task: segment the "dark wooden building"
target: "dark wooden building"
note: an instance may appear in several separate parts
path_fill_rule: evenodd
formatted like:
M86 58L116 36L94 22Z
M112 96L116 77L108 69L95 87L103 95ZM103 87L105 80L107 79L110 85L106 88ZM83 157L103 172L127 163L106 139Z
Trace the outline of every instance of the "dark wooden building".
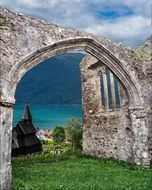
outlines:
M12 135L12 156L23 155L25 155L37 152L42 151L42 146L40 141L37 137L36 134L36 129L34 126L32 122L32 118L29 107L26 103L22 120L17 123L16 127L13 128Z

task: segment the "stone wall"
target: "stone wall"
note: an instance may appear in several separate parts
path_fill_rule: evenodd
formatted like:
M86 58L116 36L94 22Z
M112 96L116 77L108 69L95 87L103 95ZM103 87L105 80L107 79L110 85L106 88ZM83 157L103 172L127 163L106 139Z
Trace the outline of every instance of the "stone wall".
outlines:
M89 155L100 157L112 157L128 161L132 161L132 150L133 136L131 126L131 120L129 111L128 106L128 98L126 92L120 82L119 87L120 85L119 92L121 100L121 105L120 103L121 108L116 108L116 100L115 95L113 92L114 100L112 101L112 105L114 102L114 107L113 104L110 110L109 105L109 100L103 109L103 105L101 105L101 89L100 91L101 86L98 73L101 67L102 63L93 57L88 55L84 59L80 64L84 66L81 70L82 84L83 101L84 115L84 122L83 145L83 153ZM114 82L111 77L111 87L113 87L112 83ZM107 99L104 101L107 101L108 97L104 97Z
M145 141L144 145L148 145L148 151L144 146L145 151L144 154L144 155L148 161L148 158L152 164L152 47L152 36L145 41L145 43L138 47L134 52L134 63L135 61L137 71L136 71L138 78L139 82L138 83L141 87L141 96L143 100L143 105L142 109L136 109L136 111L134 111L136 114L136 125L138 122L139 127L138 127L140 131L137 137L142 136L142 140L140 141ZM146 130L143 130L142 127L144 125L146 126ZM148 136L148 138L146 141L143 137ZM146 152L148 152L149 156L145 153ZM140 157L140 156L141 155L137 156ZM140 129L141 127L141 131Z
M11 131L12 125L12 109L11 105L4 105L0 104L0 190L9 190L11 185L11 180L10 180L12 175L11 172L11 139L12 135Z
M132 136L133 138L132 132L130 126L131 122L128 116L127 110L123 109L125 110L119 110L112 112L107 112L96 115L91 115L89 116L90 122L86 122L84 125L83 146L83 150L84 154L90 155L98 157L113 157L119 159L128 161L132 161ZM88 121L88 118L85 119Z
M150 104L151 106L151 100L148 99L151 98L150 92L152 91L146 86L152 86L147 76L140 78L140 83L136 84L142 86L144 82L146 87L144 91L141 89L141 94L145 97L144 99L145 103L144 107L142 104L138 107L129 104L129 97L127 91L121 82L119 82L119 92L121 103L121 108L116 108L110 109L106 106L103 110L101 103L101 99L102 94L100 90L100 84L99 80L98 73L104 63L101 62L90 55L87 55L81 63L82 92L83 94L84 121L83 148L83 153L89 155L93 155L99 157L112 157L133 162L137 164L149 165L151 161L151 150L152 145L151 140L152 136L151 129L152 125L151 124L152 121ZM146 105L147 100L149 102L147 106ZM112 79L111 83L114 81ZM106 97L106 102L108 97Z

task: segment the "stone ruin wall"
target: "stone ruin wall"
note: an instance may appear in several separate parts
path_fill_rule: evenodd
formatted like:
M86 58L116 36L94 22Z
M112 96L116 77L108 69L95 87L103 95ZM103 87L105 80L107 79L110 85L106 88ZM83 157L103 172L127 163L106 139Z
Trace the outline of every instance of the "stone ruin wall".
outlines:
M83 100L84 116L84 133L83 150L84 154L97 156L98 157L112 157L128 161L133 161L137 163L141 163L144 165L149 165L152 161L152 95L152 58L150 52L150 48L152 44L152 38L150 38L141 46L134 52L134 60L136 64L136 69L138 78L140 82L138 84L141 89L140 93L143 100L143 107L134 107L129 104L129 99L127 94L127 90L119 82L119 92L121 100L121 108L112 110L108 109L101 109L101 93L99 89L100 87L98 75L99 70L101 67L102 63L90 55L87 55L81 63L81 68ZM148 128L144 128L146 124Z
M135 54L135 61L137 62L138 68L138 77L140 81L139 84L141 85L141 89L142 95L144 102L144 108L145 108L142 114L143 119L145 116L145 122L147 127L148 133L148 142L150 158L151 166L152 164L152 36L148 38L145 43L136 49ZM137 110L137 116L140 110Z
M81 66L86 65L81 69L82 75L82 89L83 95L84 121L83 147L83 153L89 155L100 157L113 157L118 159L127 160L132 160L132 147L133 135L131 129L131 119L129 114L128 105L128 98L125 91L121 84L119 84L119 92L121 99L121 108L116 108L116 104L115 97L112 103L114 104L112 109L109 109L109 106L106 105L104 109L101 105L101 95L99 75L99 71L101 67L101 63L96 59L89 55L81 62ZM111 86L112 86L113 81L111 77ZM113 92L112 96L116 95ZM91 64L91 67L87 66Z
M149 164L151 163L152 165L152 36L151 36L140 46L136 49L134 51L134 62L136 65L136 70L138 82L138 84L140 87L140 91L143 102L141 107L135 109L131 111L132 119L132 127L138 125L138 127L134 128L134 136L140 137L141 135L141 139L140 141L138 140L135 145L137 150L137 146L141 146L142 148L141 142L144 142L145 144L148 148L149 160ZM143 154L145 158L147 154L145 150L147 149L143 148ZM145 136L148 136L147 140L145 140ZM146 128L144 129L143 125L144 126L145 124Z

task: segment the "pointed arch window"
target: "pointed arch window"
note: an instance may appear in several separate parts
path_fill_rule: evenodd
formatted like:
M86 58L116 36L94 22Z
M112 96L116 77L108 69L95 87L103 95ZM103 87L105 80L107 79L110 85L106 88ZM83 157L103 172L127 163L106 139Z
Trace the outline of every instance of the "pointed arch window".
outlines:
M102 72L103 71L99 70L99 74L98 74L100 82L100 86L101 100L101 104L102 108L106 109L105 108L105 99L104 88L104 84Z
M114 76L114 80L115 92L116 104L116 108L120 108L121 107L120 100L119 88L119 84L118 80L116 76Z
M119 89L119 82L117 78L108 68L104 67L102 67L98 72L98 74L100 82L100 90L101 106L102 110L108 110L106 109L113 110L117 108L121 108L121 103Z

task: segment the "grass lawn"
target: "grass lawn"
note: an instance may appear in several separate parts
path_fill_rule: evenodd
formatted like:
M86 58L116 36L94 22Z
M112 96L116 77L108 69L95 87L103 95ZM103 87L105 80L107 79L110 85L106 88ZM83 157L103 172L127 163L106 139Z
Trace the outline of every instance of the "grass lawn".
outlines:
M68 153L57 156L48 154L39 155L41 154L23 157L13 158L12 162L13 170L13 182L12 186L13 190L62 190L152 190L152 169L135 166L131 164L111 159L100 159L88 157L81 156L80 154L66 154Z

